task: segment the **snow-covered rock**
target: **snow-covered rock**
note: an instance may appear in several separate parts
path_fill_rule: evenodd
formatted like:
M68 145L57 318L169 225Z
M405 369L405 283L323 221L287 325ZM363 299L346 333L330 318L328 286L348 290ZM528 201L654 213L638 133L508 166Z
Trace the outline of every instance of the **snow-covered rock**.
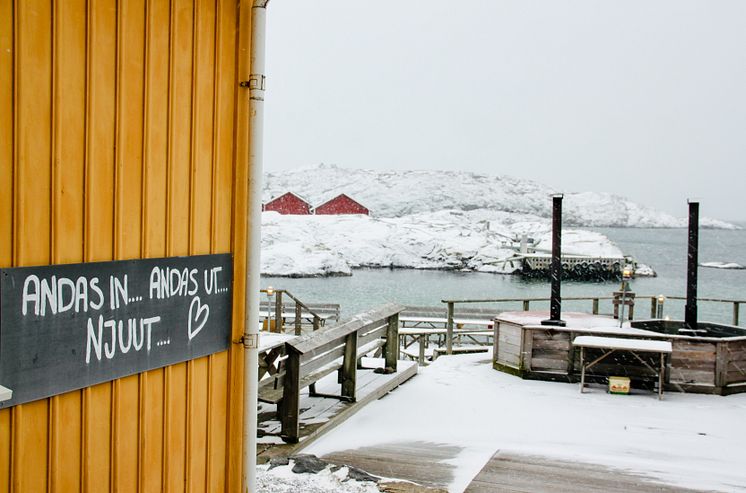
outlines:
M350 275L353 268L376 267L465 270L496 273L512 273L520 267L514 247L523 234L534 239L532 246L539 253L551 251L551 229L547 221L521 221L504 224L502 213L497 213L494 220L482 210L469 212L459 211L443 211L415 214L397 218L372 217L360 215L322 216L296 216L267 212L263 213L262 228L262 274L280 276L311 276ZM622 251L601 233L570 229L563 231L563 253L570 255L585 255L611 257L623 257Z
M746 269L746 266L737 263L731 262L722 262L717 261L713 262L705 262L698 264L702 267L711 268L724 269L741 270Z
M466 172L425 170L397 171L364 170L343 168L332 165L321 166L265 174L263 200L267 201L288 191L304 196L315 206L343 192L364 205L377 217L395 217L446 210L504 212L506 223L532 219L545 220L551 217L551 201L548 196L558 191L545 185L529 180L510 177ZM565 224L590 227L686 227L686 218L677 218L649 207L637 204L617 195L592 192L566 193L563 208ZM734 229L735 225L703 217L699 223L704 227Z

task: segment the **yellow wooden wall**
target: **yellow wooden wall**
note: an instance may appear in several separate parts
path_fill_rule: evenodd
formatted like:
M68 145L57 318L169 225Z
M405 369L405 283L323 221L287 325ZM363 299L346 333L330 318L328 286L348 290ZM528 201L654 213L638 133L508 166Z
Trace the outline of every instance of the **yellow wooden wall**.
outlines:
M244 214L247 176L246 160L235 154L238 9L236 1L166 0L0 0L0 267L8 267L233 252L235 257L234 341L240 337L243 316L245 233ZM235 491L240 490L242 351L233 350L0 411L0 492L147 491Z

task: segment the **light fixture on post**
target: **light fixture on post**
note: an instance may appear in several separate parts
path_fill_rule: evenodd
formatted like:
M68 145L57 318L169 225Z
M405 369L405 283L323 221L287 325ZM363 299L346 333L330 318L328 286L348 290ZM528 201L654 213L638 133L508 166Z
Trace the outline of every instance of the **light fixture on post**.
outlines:
M663 316L663 309L666 298L663 294L660 294L657 298L657 318L662 320Z
M272 333L272 305L273 297L275 293L272 286L267 286L266 293L268 298L267 315L268 313L267 320L267 331Z
M626 301L626 295L629 288L629 281L632 276L632 270L629 266L625 266L622 272L622 279L620 307L620 327L622 327L624 322L625 307Z

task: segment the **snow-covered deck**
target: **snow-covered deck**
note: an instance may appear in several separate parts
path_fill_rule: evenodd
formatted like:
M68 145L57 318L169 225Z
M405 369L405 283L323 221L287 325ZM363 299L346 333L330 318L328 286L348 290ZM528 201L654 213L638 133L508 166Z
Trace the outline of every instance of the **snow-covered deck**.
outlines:
M441 357L403 388L372 404L305 450L319 456L347 456L351 465L354 455L362 456L371 450L410 450L411 460L415 462L418 452L429 461L429 467L413 468L378 455L381 471L367 470L387 476L394 476L394 471L409 471L409 479L436 482L451 492L462 492L483 469L490 474L499 474L498 470L484 466L500 457L533 456L557 464L573 462L576 467L574 474L567 468L533 467L530 459L511 459L516 466L503 471L504 484L552 484L551 471L563 471L561 479L566 485L579 484L611 485L624 474L637 474L637 482L650 485L650 489L629 489L637 491L654 491L656 482L681 487L721 491L746 491L746 456L740 451L746 439L746 394L725 397L675 393L660 401L650 399L648 394L615 395L599 392L580 395L575 384L524 380L492 369L489 358L483 354ZM430 451L443 451L438 458ZM529 488L518 491L543 491ZM550 477L541 478L549 470ZM438 471L447 471L444 478Z

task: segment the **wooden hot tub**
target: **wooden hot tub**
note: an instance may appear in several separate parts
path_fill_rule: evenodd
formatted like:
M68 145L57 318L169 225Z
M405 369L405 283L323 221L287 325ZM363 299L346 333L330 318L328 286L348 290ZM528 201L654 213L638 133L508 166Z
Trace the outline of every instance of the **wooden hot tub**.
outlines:
M738 327L701 322L702 329L699 333L681 332L682 322L655 320L634 321L631 327L620 328L618 320L609 317L576 312L562 313L562 319L567 322L567 327L541 326L541 322L550 316L546 311L504 312L494 319L493 368L529 379L552 380L579 382L580 368L578 350L570 343L577 335L593 335L671 341L673 350L666 364L665 389L669 391L680 391L726 395L746 391L746 330ZM585 376L590 381L605 382L608 376L628 376L636 386L652 387L654 379L648 368L631 355L620 352L612 355ZM589 359L597 357L592 352L585 357Z

